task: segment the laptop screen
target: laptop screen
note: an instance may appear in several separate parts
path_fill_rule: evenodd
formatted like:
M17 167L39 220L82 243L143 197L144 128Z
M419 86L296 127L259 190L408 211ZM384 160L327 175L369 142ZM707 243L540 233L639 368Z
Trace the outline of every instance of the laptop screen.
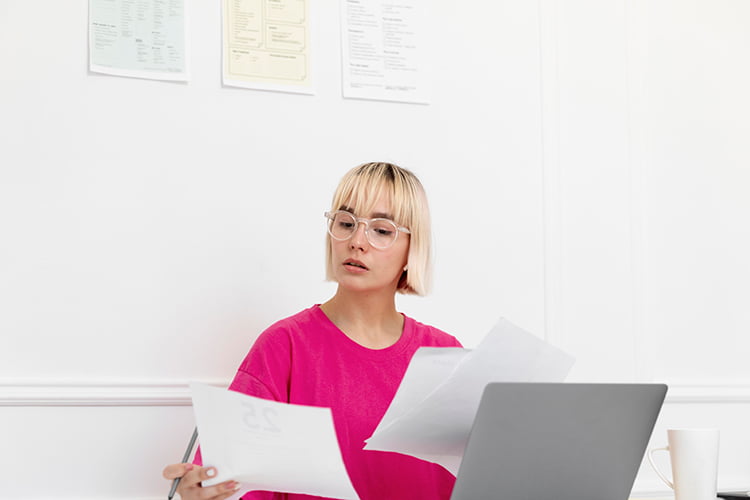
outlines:
M491 383L486 386L475 419L451 499L456 500L504 499L511 500L627 500L667 390L664 384L583 384L561 383Z

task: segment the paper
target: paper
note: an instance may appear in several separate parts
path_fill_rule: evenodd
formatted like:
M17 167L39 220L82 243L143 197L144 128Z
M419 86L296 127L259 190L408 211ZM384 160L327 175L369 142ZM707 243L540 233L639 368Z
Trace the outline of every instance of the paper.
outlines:
M223 81L225 85L256 89L313 94L310 66L309 19L308 0L223 0Z
M440 464L455 475L458 471L470 430L485 386L491 382L559 382L564 380L573 365L572 357L502 318L475 350L451 349L441 355L436 348L420 348L415 354L389 408L370 438L366 440L365 449L398 452Z
M215 466L218 472L217 477L202 484L211 485L232 479L241 483L242 491L261 490L306 494L339 499L354 500L358 497L347 474L340 452L330 409L289 404L266 400L202 384L192 383L191 387L194 409L204 465Z
M341 0L341 16L343 96L347 98L357 98L429 104L429 92L427 86L427 37L422 21L424 14L423 10L429 3L425 0Z
M184 0L89 0L89 49L90 71L120 76L177 81L187 81L189 77L186 60L187 30Z

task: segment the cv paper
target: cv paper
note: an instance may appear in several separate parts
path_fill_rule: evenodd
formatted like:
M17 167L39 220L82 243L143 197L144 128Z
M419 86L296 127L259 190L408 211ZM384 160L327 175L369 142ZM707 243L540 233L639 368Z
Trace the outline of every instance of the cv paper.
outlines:
M191 386L195 414L204 464L216 467L218 476L202 484L210 485L232 479L241 483L241 491L262 490L306 494L339 499L358 499L342 460L330 409L289 404L266 400L194 382Z

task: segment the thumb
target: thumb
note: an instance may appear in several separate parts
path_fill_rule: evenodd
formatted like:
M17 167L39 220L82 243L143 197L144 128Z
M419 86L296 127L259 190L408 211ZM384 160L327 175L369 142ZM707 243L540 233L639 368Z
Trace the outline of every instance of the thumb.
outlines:
M162 474L165 479L172 480L182 477L188 472L192 470L195 466L191 463L181 463L179 464L172 464L165 467Z

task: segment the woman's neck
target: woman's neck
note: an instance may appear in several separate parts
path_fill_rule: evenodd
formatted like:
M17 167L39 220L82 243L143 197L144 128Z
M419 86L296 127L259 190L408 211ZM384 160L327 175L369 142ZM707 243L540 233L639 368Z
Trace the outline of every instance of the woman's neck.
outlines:
M384 294L348 293L340 288L332 298L319 307L333 323L352 340L365 347L373 349L383 349L396 343L399 339L403 330L404 318L395 308L395 298L392 293Z

